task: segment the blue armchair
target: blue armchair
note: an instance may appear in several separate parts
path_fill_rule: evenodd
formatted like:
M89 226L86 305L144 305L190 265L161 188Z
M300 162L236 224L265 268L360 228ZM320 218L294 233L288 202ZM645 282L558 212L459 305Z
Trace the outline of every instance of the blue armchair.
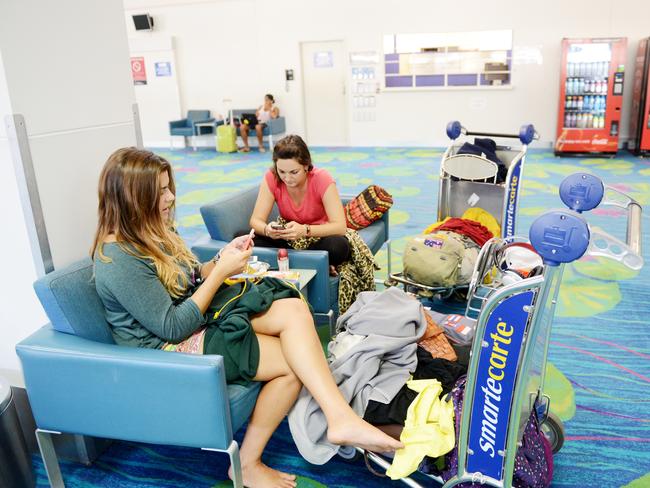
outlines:
M286 122L284 116L280 116L269 121L263 131L263 135L268 138L269 146L272 151L274 144L273 140L274 136L278 136L284 134L286 131ZM257 109L233 109L232 114L234 119L240 118L242 114L247 113L255 114ZM255 140L255 133L253 129L249 135ZM237 135L240 136L240 131L237 127Z
M103 306L92 282L93 263L87 258L64 269L55 271L36 281L34 288L51 322L17 344L16 349L22 363L27 393L37 426L36 435L51 486L64 486L52 440L52 434L68 433L149 443L195 447L228 453L235 471L235 486L242 487L238 445L233 439L233 434L249 417L255 404L260 386L258 382L246 387L226 384L222 356L194 355L120 346L115 344L105 319Z
M208 233L197 240L192 247L192 251L202 261L206 261L233 238L236 232L249 228L249 219L252 214L259 188L255 186L227 196L219 200L201 206L200 211L207 229ZM309 301L316 315L327 318L331 332L338 312L338 278L329 276L329 257L327 251L289 250L289 261L292 268L316 269L317 273L307 286ZM388 266L390 270L389 212L385 212L381 219L358 232L375 255L385 242L388 247ZM253 253L259 260L267 262L277 269L277 249L256 247ZM276 219L278 215L277 206L274 205L270 219ZM344 204L352 198L351 196L341 196Z
M189 110L188 113L187 118L169 122L170 136L170 148L173 148L173 136L192 137L192 146L195 147L194 138L196 135L211 134L214 132L214 125L215 119L211 117L209 110ZM197 124L207 124L202 126L197 126Z

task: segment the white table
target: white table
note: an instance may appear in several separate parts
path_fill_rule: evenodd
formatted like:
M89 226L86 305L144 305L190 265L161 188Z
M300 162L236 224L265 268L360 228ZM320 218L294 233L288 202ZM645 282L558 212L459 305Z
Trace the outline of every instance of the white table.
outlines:
M192 144L192 148L196 151L196 139L197 135L208 135L215 136L216 124L217 121L213 121L211 122L203 122L195 123L194 125L195 129L195 133L193 135L191 139ZM197 134L196 135L197 129L199 133L201 127L212 127L213 129L212 133L208 134Z
M303 295L306 300L308 300L308 293L307 286L310 281L316 276L316 271L312 269L307 269L291 268L288 272L299 272L299 277L298 288ZM272 271L278 271L276 270L269 270Z

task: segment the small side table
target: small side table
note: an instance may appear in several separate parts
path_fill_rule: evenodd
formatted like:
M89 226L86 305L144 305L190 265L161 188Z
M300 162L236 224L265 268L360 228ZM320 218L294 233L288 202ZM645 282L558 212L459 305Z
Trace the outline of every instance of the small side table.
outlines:
M196 137L203 135L213 135L215 132L215 128L218 121L212 121L210 122L200 122L194 124L195 129L195 133L192 137L192 147L195 152L196 150ZM212 129L208 132L204 132L201 128L209 128Z
M307 286L310 281L316 276L316 270L310 269L300 269L294 268L289 271L294 271L299 272L300 275L298 288L301 292L306 300L308 300L308 291Z
M308 290L307 286L310 281L316 276L316 270L311 269L307 269L291 268L288 272L295 272L299 273L298 283L296 283L297 287L307 301L308 301ZM276 270L269 270L269 277L276 277L272 275L279 272ZM295 283L295 280L287 280L287 281Z

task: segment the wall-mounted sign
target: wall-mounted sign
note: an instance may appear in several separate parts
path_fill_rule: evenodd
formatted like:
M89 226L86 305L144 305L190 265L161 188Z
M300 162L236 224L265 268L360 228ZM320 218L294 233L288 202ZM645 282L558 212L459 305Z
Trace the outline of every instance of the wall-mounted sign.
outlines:
M333 67L333 51L322 51L314 53L313 62L315 68L328 68Z
M155 62L155 73L157 77L167 77L171 76L171 63L169 62Z
M144 58L142 57L131 57L131 67L133 80L135 85L146 85L147 83Z

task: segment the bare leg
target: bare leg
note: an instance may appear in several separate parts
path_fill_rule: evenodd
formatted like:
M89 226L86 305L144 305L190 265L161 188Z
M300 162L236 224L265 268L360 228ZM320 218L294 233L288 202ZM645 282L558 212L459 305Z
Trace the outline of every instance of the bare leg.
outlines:
M240 134L242 138L244 145L243 152L248 152L250 148L249 149L248 136L249 127L245 124L241 124L240 127Z
M276 300L268 311L252 318L253 329L258 333L279 337L286 360L292 370L309 391L323 411L328 423L328 440L335 444L356 446L379 452L391 451L404 447L401 443L361 419L350 407L340 393L329 369L314 326L312 317L306 305L299 298Z
M279 339L268 335L257 334L260 347L260 360L255 381L266 381L259 395L242 443L240 452L244 485L250 488L263 487L292 488L296 486L295 475L275 470L262 463L261 458L262 453L271 436L295 402L302 386L285 361ZM232 476L231 469L228 476Z
M261 152L265 152L265 149L263 143L263 128L261 124L257 124L255 127L256 132L258 141L259 151Z

